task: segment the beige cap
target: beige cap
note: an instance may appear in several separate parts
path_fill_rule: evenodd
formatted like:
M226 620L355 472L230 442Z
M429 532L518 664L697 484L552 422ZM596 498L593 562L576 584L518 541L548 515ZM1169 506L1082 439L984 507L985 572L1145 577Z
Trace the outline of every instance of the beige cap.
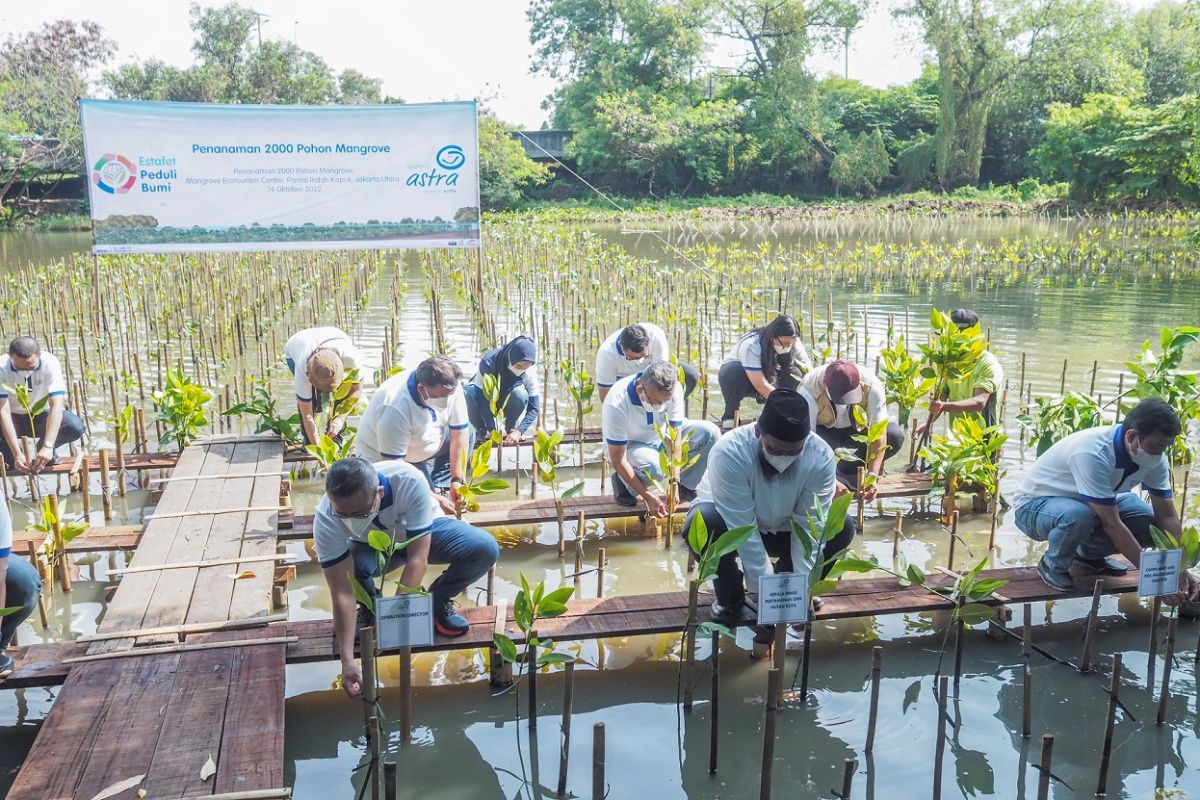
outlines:
M319 348L309 356L306 369L307 377L314 387L322 391L331 391L343 382L345 375L345 369L340 354L330 348Z

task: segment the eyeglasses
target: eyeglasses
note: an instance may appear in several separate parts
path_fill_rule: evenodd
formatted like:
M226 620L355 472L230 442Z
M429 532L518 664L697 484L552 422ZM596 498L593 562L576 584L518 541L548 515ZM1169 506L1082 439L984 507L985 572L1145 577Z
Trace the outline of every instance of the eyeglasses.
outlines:
M373 509L369 509L363 512L353 513L345 513L331 509L332 516L339 519L366 519L371 517L376 513Z

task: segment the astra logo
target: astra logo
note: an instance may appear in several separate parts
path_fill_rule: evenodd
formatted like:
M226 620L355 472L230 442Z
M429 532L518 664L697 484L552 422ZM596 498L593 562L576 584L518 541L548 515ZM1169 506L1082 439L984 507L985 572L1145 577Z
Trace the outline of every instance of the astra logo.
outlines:
M453 144L444 147L439 150L435 157L436 163L444 169L451 170L456 170L463 166L465 162L465 156L461 147Z

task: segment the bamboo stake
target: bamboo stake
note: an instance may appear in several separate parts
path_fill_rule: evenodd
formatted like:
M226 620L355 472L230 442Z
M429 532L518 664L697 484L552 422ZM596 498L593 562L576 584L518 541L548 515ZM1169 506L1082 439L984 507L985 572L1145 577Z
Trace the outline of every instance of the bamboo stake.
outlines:
M400 695L400 713L401 741L403 746L410 746L412 742L413 714L412 699L413 682L412 677L412 649L409 645L399 649Z
M1041 756L1039 773L1038 796L1038 800L1048 800L1051 776L1051 761L1054 738L1053 734L1045 734L1042 738Z
M770 800L773 769L775 738L778 710L778 699L781 694L781 681L782 673L778 668L772 667L769 672L765 713L762 765L760 783L760 800Z
M893 533L893 560L898 559L900 543L902 534L903 520L904 515L902 511L896 511L895 522Z
M99 453L99 462L101 489L101 496L103 509L104 521L111 521L113 518L113 513L110 483L109 456L107 450L102 449Z
M1095 633L1098 621L1099 606L1103 590L1103 582L1100 578L1094 581L1094 589L1091 606L1088 618L1079 669L1080 673L1085 673L1089 672Z
M384 796L385 800L397 800L397 766L395 762L390 760L384 762Z
M936 729L936 743L934 767L933 791L932 795L933 800L940 800L945 744L945 732L947 715L946 710L948 687L948 676L940 676L939 681L938 704L938 717Z
M871 686L868 726L864 751L868 753L872 753L875 736L879 702L882 668L882 647L875 646L872 653Z
M574 661L569 661L564 664L564 696L561 729L560 752L559 772L557 788L557 795L562 798L565 794L568 774L571 722L573 707L574 683Z
M375 631L374 626L366 626L360 632L361 660L363 679L362 692L366 735L370 764L367 769L366 780L370 780L370 794L373 800L380 800L380 777L378 767L380 760L380 741L381 733L376 709L378 700L377 687Z
M844 800L850 800L852 789L853 778L857 767L857 761L852 758L846 758L844 764L844 770L841 797Z
M603 722L594 723L593 730L592 776L592 800L605 800L606 795L605 788L605 726Z
M54 521L52 527L55 551L55 556L57 563L61 588L66 593L70 593L72 589L70 570L70 560L66 552L63 534L63 530L57 494L48 494L50 512Z
M1158 649L1158 637L1159 621L1161 614L1161 596L1156 596L1152 599L1151 608L1151 623L1150 636L1148 648L1148 680L1152 688L1154 677L1154 667L1156 662Z
M90 469L89 460L85 455L80 462L80 491L83 517L85 521L89 518L91 509L90 480Z
M537 648L532 642L538 637L536 631L531 630L526 646L526 655L528 675L528 726L531 731L537 728Z
M604 595L604 578L606 561L605 552L605 548L599 548L598 552L597 567L597 598L602 598Z
M1167 641L1163 676L1156 720L1156 725L1160 726L1165 722L1170 696L1170 684L1175 648L1178 617L1174 615L1169 618Z
M38 595L38 609L40 619L43 629L49 628L49 619L43 591L39 588ZM27 541L28 549L28 558L32 566L41 574L45 572L40 567L36 544L31 540ZM43 587L50 582L43 580ZM2 464L2 459L0 459L0 464Z
M717 770L719 735L718 736L719 700L720 649L720 635L718 631L713 631L711 645L711 685L710 718L709 765L709 775L714 774Z
M1023 625L1022 642L1023 666L1023 711L1022 738L1029 738L1031 734L1032 701L1031 638L1031 604L1025 603L1023 609Z
M953 571L954 565L956 545L958 537L957 535L959 519L959 514L958 510L954 510L951 514L950 521L950 540L949 545L948 568Z

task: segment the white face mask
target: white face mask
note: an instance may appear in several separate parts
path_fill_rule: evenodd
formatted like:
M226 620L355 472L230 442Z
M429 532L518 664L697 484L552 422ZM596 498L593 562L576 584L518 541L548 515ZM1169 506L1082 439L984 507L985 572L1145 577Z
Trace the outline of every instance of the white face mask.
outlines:
M798 457L798 454L793 454L777 455L769 454L764 451L763 456L766 461L779 472L783 472L787 470Z
M1150 454L1139 448L1136 452L1131 448L1128 449L1131 460L1140 468L1145 469L1153 468L1160 463L1162 456Z
M644 407L649 413L661 413L666 411L667 407L667 403L657 403L657 404L645 402Z
M776 353L782 355L791 352L792 348L790 345L782 345L777 340L774 344L774 349Z
M447 410L449 397L432 398L432 397L427 400L427 406L436 410Z
M510 365L509 368L514 375L518 377L522 376L527 370L529 368L519 368L514 365Z
M358 539L363 538L373 523L379 510L381 503L381 498L377 492L368 515L364 517L342 517L340 518L344 526L347 530L351 538Z

